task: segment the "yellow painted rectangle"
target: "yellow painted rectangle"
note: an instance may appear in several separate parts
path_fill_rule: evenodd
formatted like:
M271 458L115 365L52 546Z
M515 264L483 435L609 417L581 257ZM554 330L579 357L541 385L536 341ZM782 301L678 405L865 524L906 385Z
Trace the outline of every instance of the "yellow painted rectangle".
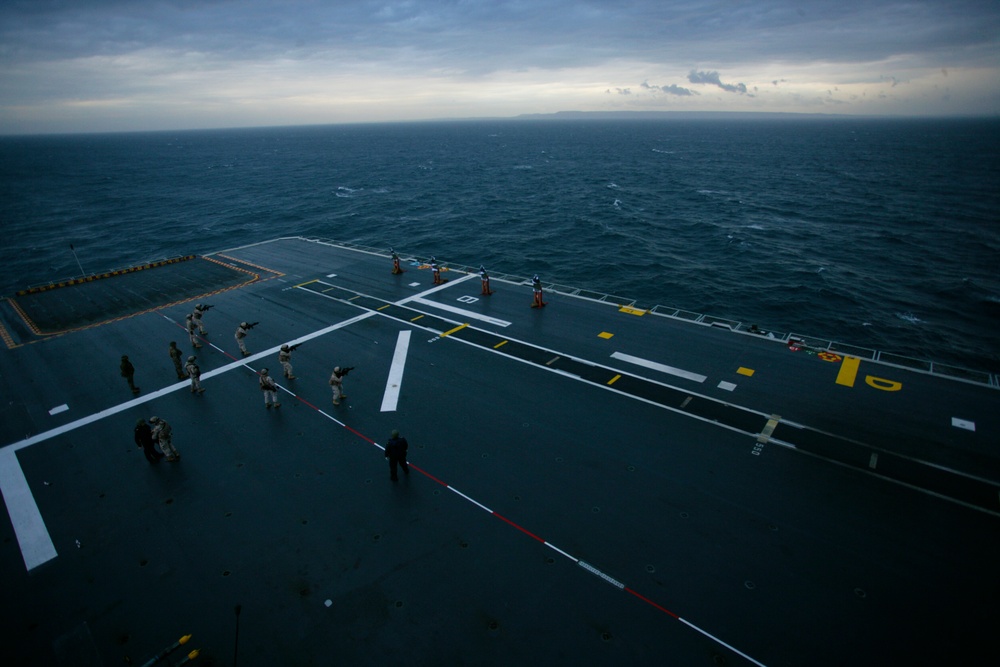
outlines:
M607 332L602 332L598 334L598 336L604 339L610 339L614 334Z
M617 380L621 378L621 374L617 374L605 384L610 385L614 384Z
M383 310L391 306L391 304L386 304L382 306L376 309L379 311Z
M622 306L619 311L622 312L639 316L645 315L646 311L641 309L637 309L627 306Z
M448 336L468 326L469 326L467 322L454 328L448 331L441 334L442 337Z
M415 317L410 319L411 322L414 322L424 317L423 313Z
M737 369L737 373L748 377L753 375L755 371L752 369L741 367Z
M853 387L857 374L860 363L860 358L847 356L843 360L836 380L836 384L851 387Z
M508 343L508 341L506 340L504 340L499 343L493 346L494 349L497 349Z
M318 282L318 278L313 280L307 281L294 286L295 287L297 288L305 286L315 282Z

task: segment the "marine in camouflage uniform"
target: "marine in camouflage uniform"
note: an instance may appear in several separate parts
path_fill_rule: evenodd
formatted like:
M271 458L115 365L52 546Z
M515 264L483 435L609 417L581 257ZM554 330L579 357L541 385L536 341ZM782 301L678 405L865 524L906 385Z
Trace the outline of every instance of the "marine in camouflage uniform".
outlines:
M176 342L171 341L168 348L168 352L173 362L178 379L188 379L182 364L181 361L182 352L177 348Z
M152 436L157 442L161 450L166 456L166 460L170 462L176 461L180 459L180 455L176 449L172 444L172 428L166 421L158 417L152 416L149 421L153 425Z
M191 385L190 389L191 393L201 393L206 390L200 386L200 369L196 362L196 357L192 355L187 358L187 364L184 366L186 371L191 380Z

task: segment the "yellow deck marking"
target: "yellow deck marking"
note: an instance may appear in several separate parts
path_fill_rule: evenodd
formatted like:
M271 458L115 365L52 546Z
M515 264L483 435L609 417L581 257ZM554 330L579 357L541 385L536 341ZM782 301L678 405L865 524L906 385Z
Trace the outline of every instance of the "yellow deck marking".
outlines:
M610 339L614 334L606 332L601 332L601 333L597 335L601 338L606 339Z
M609 385L613 385L616 381L622 377L620 374L617 374L612 378L605 384Z
M450 330L441 334L442 337L448 336L468 326L469 326L467 322Z
M376 310L380 311L385 309L391 306L393 304L388 304L388 303L384 305L376 309Z
M360 293L359 295L354 296L347 300L351 301L355 300L361 297Z
M641 316L644 315L647 311L641 309L637 309L627 306L623 306L619 308L620 312Z
M547 362L546 363L547 366L551 366L554 362L560 359L561 357L557 355L551 359Z
M752 369L741 367L737 369L737 373L748 377L753 375L755 371Z
M336 287L330 287L321 291L324 293L336 289Z
M853 388L860 363L860 358L847 356L843 360L836 380L836 384L851 387Z
M497 349L508 343L508 340L504 340L499 343L493 346L494 349Z
M773 433L781 418L779 415L772 415L766 424L760 435L759 435L756 442L767 443Z
M424 317L423 313L419 315L410 319L411 322L414 322Z
M314 282L318 282L318 279L312 279L314 280L307 281L294 286L295 287L297 288L314 283Z

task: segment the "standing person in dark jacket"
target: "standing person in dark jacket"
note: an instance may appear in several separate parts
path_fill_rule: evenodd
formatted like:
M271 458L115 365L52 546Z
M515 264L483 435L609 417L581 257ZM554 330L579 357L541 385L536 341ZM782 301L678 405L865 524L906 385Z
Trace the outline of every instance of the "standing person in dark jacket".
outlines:
M134 431L134 436L135 442L138 447L142 448L146 459L151 463L158 463L160 459L164 458L164 454L156 450L151 428L144 419L139 418Z
M408 446L407 439L400 437L398 430L392 430L390 439L385 448L385 458L389 459L390 475L392 481L397 481L397 464L401 466L404 474L408 476L409 472L406 457Z
M129 360L127 355L122 355L121 360L120 369L122 377L125 377L133 394L137 394L140 393L140 389L134 384L134 375L135 371L134 367Z

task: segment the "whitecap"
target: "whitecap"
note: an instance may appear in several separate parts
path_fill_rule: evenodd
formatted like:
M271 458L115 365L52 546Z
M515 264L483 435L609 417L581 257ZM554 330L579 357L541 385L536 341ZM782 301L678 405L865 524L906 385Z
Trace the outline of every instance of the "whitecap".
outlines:
M924 321L909 311L904 313L896 313L896 316L900 319L915 324L921 323Z
M618 189L619 187L616 183L612 182L608 184L607 187L611 189Z

